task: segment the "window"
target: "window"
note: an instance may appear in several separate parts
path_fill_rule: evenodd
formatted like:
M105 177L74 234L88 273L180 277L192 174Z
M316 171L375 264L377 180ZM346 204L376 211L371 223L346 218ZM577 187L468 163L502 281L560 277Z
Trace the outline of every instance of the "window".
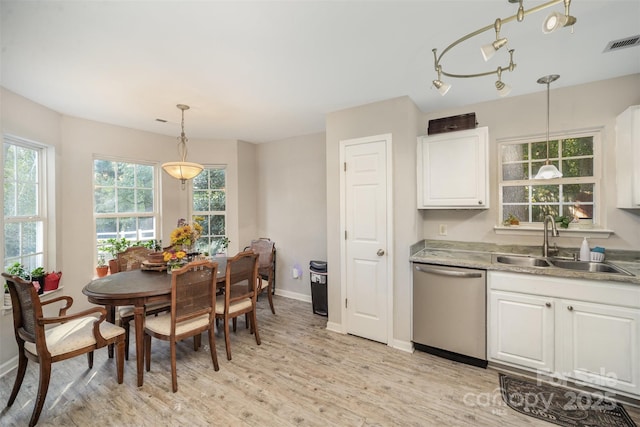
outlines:
M500 194L500 223L511 214L522 222L529 223L541 223L546 215L566 216L572 219L590 219L597 224L598 202L598 188L599 182L597 170L599 146L599 135L593 132L588 134L572 135L566 138L550 141L549 148L549 159L563 174L562 178L551 180L535 180L534 178L540 167L544 165L547 157L546 141L507 141L499 144L500 166L499 188Z
M93 172L94 178L94 210L96 237L97 242L111 238L119 239L123 237L133 242L156 239L156 225L158 221L155 168L151 165L101 159L95 159Z
M201 236L198 240L196 250L203 253L208 252L211 254L224 252L224 246L222 242L226 235L226 169L222 167L214 167L212 168L207 168L193 180L192 185L193 194L192 201L192 215L204 218L201 223L203 227L203 231Z
M46 220L46 212L43 195L45 186L44 179L45 147L18 138L4 136L4 154L3 158L4 182L3 204L4 208L4 265L9 266L19 261L29 272L37 267L45 267L45 258L44 249L47 245L45 228Z

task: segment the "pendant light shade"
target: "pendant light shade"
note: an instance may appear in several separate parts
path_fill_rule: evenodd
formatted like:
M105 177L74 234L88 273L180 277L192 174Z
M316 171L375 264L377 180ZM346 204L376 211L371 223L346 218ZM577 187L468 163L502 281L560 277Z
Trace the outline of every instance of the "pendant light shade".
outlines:
M162 166L163 170L168 174L173 177L180 180L184 189L186 180L189 180L194 178L201 173L204 168L201 164L186 162L187 154L187 146L186 144L188 140L185 135L184 126L184 111L190 109L189 105L179 104L176 107L182 111L181 131L181 135L178 139L178 150L181 157L180 161L164 163Z
M536 83L542 84L546 84L547 88L547 119L546 142L546 160L545 165L541 167L534 179L548 179L561 178L563 175L555 166L551 164L549 157L549 126L550 104L550 83L556 80L561 76L558 75L548 75L538 79Z

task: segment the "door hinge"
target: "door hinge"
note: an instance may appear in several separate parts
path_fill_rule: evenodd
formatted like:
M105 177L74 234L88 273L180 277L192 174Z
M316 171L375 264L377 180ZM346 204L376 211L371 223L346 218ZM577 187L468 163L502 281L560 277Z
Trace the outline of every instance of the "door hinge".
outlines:
M347 230L345 230L344 237L345 240L349 239L347 237Z
M349 299L345 298L345 308L348 308L348 300Z
M344 162L343 167L344 172L348 171L347 170L347 164L348 163Z

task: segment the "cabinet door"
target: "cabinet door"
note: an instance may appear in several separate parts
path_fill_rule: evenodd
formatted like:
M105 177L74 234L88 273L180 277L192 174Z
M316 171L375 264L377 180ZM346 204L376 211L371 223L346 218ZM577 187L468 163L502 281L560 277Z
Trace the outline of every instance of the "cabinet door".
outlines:
M483 127L469 130L452 132L433 136L423 136L418 138L418 184L418 208L444 209L449 208L489 208L488 173L488 127Z
M488 337L489 359L552 373L554 367L554 321L553 298L499 291L491 291L489 295L489 332Z
M640 105L630 107L617 117L616 122L616 174L617 208L640 208L640 168L636 165L640 164L640 116Z
M563 300L559 303L557 316L559 340L558 345L558 370L561 374L593 386L614 389L640 395L640 310L629 308L567 300Z

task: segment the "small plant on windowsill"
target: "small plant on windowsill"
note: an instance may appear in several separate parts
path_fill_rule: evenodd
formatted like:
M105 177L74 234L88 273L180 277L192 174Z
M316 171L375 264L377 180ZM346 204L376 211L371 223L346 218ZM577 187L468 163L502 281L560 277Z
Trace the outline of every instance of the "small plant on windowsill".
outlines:
M109 266L106 264L105 259L103 254L100 254L96 268L96 272L98 276L98 277L102 277L106 276L108 272Z
M569 225L573 220L573 218L566 216L558 216L554 218L556 223L559 227L566 229L570 226Z

